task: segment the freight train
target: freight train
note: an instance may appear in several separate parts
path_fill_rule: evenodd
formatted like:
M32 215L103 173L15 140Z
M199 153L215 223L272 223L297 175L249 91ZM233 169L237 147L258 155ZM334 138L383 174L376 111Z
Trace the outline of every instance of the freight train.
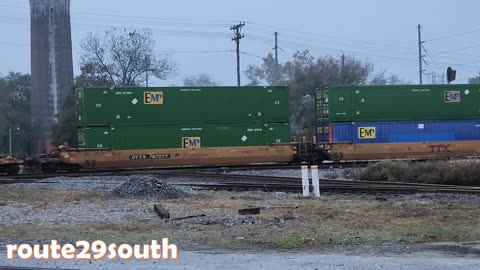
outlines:
M317 89L316 100L316 137L310 142L291 142L289 103L289 89L285 87L205 87L103 88L82 88L77 90L78 132L80 148L71 149L63 145L59 150L43 156L38 160L44 172L73 171L84 169L122 168L196 165L235 165L259 163L320 163L325 160L339 161L350 160L413 159L477 156L480 152L480 85L401 85L397 86L334 86Z

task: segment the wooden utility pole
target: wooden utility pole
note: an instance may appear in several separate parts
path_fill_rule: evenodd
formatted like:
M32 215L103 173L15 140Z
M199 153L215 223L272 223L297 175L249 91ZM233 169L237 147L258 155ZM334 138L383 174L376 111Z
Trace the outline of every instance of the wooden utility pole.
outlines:
M230 29L234 31L234 36L231 40L236 42L237 67L237 85L239 86L241 85L240 78L240 40L245 37L244 36L241 32L242 27L246 24L244 22L239 24L238 24L231 27Z

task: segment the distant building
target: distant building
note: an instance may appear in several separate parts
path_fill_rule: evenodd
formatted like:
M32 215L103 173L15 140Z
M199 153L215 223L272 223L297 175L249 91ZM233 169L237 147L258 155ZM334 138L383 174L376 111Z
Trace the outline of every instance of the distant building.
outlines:
M37 154L50 150L50 132L52 124L57 121L57 116L60 112L64 100L73 86L73 72L71 31L70 14L70 0L30 0L31 20L31 67L32 89L31 99L32 129L32 154Z

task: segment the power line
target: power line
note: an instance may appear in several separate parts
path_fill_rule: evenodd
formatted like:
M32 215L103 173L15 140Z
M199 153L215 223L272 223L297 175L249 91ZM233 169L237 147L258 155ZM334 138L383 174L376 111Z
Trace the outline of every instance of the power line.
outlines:
M450 50L446 51L442 51L434 53L435 54L445 54L453 52L466 50L468 49L480 47L480 45L476 44L478 45L474 45L461 48L457 49ZM469 56L468 54L467 56Z
M288 35L292 36L295 36L295 34L288 34L291 33L296 33L298 38L298 34L303 35L318 37L325 39L332 39L341 40L360 43L369 44L376 46L389 47L394 47L401 48L406 50L410 50L413 48L411 47L404 46L400 46L397 44L391 44L374 42L362 40L347 38L330 35L301 31L285 28L273 26L251 22L249 21L248 23L258 27L270 28L276 30L280 30L286 34L283 35L288 36Z
M98 16L101 18L94 18L98 20L106 20L120 22L125 22L132 23L131 19L140 20L136 22L144 23L147 22L150 24L155 24L174 26L193 26L197 27L202 25L209 26L215 26L224 27L226 23L231 23L232 21L226 20L196 19L161 18L155 17L125 15L102 13L76 11L72 11L72 14L77 14ZM309 35L309 37L304 36L301 38L313 38L312 35L318 38L353 41L353 42L360 43L369 44L376 47L382 46L390 48L394 47L407 50L412 50L408 47L401 47L396 44L392 46L392 44L382 44L369 41L360 40L345 38L322 34L312 33L290 29L288 29L288 32L293 33L297 33L303 35ZM266 32L271 33L271 30L264 30L261 28L284 29L279 27L263 24L250 22L259 29L251 29L261 32ZM427 40L428 41L437 40L455 36L463 35L476 32L480 30L475 30L467 32L459 33L443 37ZM4 4L0 6L28 11L30 9L23 7ZM288 38L289 34L293 38L298 39L300 36L287 33L283 36ZM118 18L130 18L130 20L124 20ZM92 17L87 17L85 18L89 19ZM358 47L358 44L354 45Z
M169 18L156 17L140 16L135 16L122 14L102 13L89 12L75 11L71 11L71 14L81 14L98 16L118 18L133 18L138 19L158 21L158 20L171 21L183 21L194 22L198 24L200 22L229 24L236 21L224 20L202 19L193 19L187 18L189 19ZM20 9L29 11L29 8L25 7L0 4L0 7L5 7L9 8Z
M206 26L219 26L223 27L225 22L231 22L224 20L205 20L185 19L163 18L159 18L136 16L121 16L114 14L107 14L87 12L76 12L72 11L73 14L82 14L98 16L105 17L115 17L113 18L93 18L99 20L104 20L123 23L126 22L131 23L133 20L128 20L118 19L119 17L124 18L129 18L140 19L143 21L136 21L142 24L146 22L150 24L164 25L173 26L193 26L197 27L202 25L197 22L207 22ZM319 34L304 32L299 31L289 30L290 32L310 35L314 35L317 37L308 37L289 34L287 32L286 37L288 38L292 38L296 40L299 38L316 39L320 38L327 39L346 40L364 43L369 44L374 44L372 46L379 47L376 43L335 37ZM277 27L261 24L254 24L261 27L275 28ZM260 28L255 31L271 33L271 30L264 30ZM349 46L358 46L358 44L346 44ZM392 48L392 45L382 45L385 47ZM401 48L406 50L410 50L410 48ZM90 17L86 17L91 21ZM21 8L20 6L15 8ZM198 23L191 23L196 22Z
M235 52L235 50L155 50L155 52L160 53L195 53L209 54L214 53L220 53ZM19 46L30 47L30 43L20 43L4 42L0 42L0 45L13 46ZM78 50L82 49L78 47L72 47L72 49Z
M253 35L249 34L244 36L252 37L251 41L267 45L271 48L271 33L275 31L282 30L281 42L283 46L293 45L306 47L306 49L313 47L336 52L341 54L342 51L356 54L401 61L416 61L412 55L406 56L388 53L386 50L382 53L377 50L371 53L366 51L375 50L372 48L387 48L397 50L413 51L411 47L400 46L397 44L390 44L346 38L318 33L314 33L255 23L252 23L252 31L259 34ZM226 20L210 20L163 18L140 16L128 16L116 14L105 14L79 11L79 12L72 11L73 24L79 27L86 27L98 29L98 26L105 27L114 27L121 28L121 26L114 24L129 24L126 28L137 29L144 29L137 27L133 28L130 24L148 24L148 26L159 26L152 29L152 32L168 36L178 36L216 38L226 38L230 35L226 32L212 31L194 31L183 29L175 29L175 27L206 27L211 28L224 27L233 21ZM6 6L16 10L5 15L0 12L0 19L11 20L9 23L16 23L29 18L19 18L14 14L22 14L21 10L30 10L27 8L16 6L9 6L0 4L0 6ZM464 50L468 48L463 48L444 52L440 52L429 50L422 44L422 49L426 52L426 56L430 56L440 54L451 54L475 57L480 57L478 56L456 53L453 52ZM226 53L234 50L217 51L176 51L160 51L167 53ZM426 66L444 63L441 61L432 61L431 58L427 58L422 61ZM456 65L478 69L479 67L470 63L460 63L458 64L450 63L449 64ZM320 46L319 40L325 40L336 43L331 46L325 46L323 41ZM452 35L443 38L476 32L480 30L465 32ZM99 21L95 24L85 23L85 20L93 21L91 19ZM341 43L345 44L344 47L337 45ZM353 48L350 50L346 50L345 47L349 47ZM439 38L427 40L427 41L438 40ZM259 58L263 57L256 55L250 55ZM23 15L29 15L26 11ZM249 55L249 54L242 52L242 54ZM269 37L264 37L267 33ZM27 21L24 25L28 25ZM470 48L478 46L470 46Z
M459 36L466 35L477 32L480 32L480 29L476 29L478 30L473 30L471 31L458 33L445 36L435 38L427 40L426 41L426 42L442 40L451 38Z
M190 37L192 36L211 37L226 38L227 34L215 32L197 31L178 30L180 29L173 30L169 30L156 28L150 28L155 32L163 34L167 34L173 36L185 36ZM74 25L81 26L96 27L101 26L114 27L118 27L120 26L112 25L89 24L73 22ZM272 39L256 35L255 34L256 41L262 42L266 44L270 44L271 40ZM283 36L288 39L290 38L296 40L295 43L299 43L298 38L300 37L305 39L306 37L297 36L289 34ZM364 54L378 56L372 53L362 53ZM340 50L336 49L326 48L331 50L338 51ZM354 44L349 44L349 46L354 46ZM385 54L380 57L385 57ZM307 42L302 44L308 44ZM402 57L396 57L398 59ZM253 35L247 35L250 36L255 36ZM317 39L315 38L309 38L312 39ZM131 26L128 28L132 28ZM133 17L135 16L130 16Z
M249 53L242 51L239 52L242 54L252 56L258 58L263 59L266 58L255 54Z
M341 53L344 51L348 52L352 54L357 54L389 59L405 61L415 61L413 58L401 57L390 55L351 50L342 50L338 48L334 48L305 42L294 41L284 40L284 44L289 48L288 44L292 44L296 46L315 47ZM203 37L210 36L208 37L213 37L224 38L229 36L226 34L215 32L182 31L168 30L155 28L151 31L174 36L184 36L199 35ZM261 42L267 45L271 44L271 40L272 39L256 35L248 34L247 36L252 38L252 40L262 41ZM463 66L467 67L478 68L478 66L474 66L463 63L449 63L438 61L430 61L430 63L450 64L455 65ZM91 26L95 27L100 26L104 26L106 25L90 24L79 24L85 26ZM168 53L182 53L182 51L165 51ZM203 53L200 51L190 51L193 53ZM29 46L29 44L22 44L22 46ZM142 29L140 28L132 28L135 29ZM17 45L16 43L11 45ZM3 43L7 45L7 43Z
M233 52L236 50L161 50L155 52L166 53L220 53Z

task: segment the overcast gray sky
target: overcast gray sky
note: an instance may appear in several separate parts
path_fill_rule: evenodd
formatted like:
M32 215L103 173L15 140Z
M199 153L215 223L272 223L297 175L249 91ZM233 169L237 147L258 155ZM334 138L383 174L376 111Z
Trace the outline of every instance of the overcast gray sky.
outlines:
M442 73L450 65L457 70L457 83L463 83L480 71L480 24L477 20L480 1L470 0L449 1L445 0L405 0L399 1L377 0L338 0L334 1L312 0L250 0L238 1L216 0L183 0L169 1L147 0L71 0L72 28L74 67L78 74L79 42L89 32L100 32L115 27L130 29L149 28L153 31L158 51L168 54L178 66L179 72L175 78L164 81L155 81L155 85L166 85L179 84L184 76L205 72L224 85L236 84L235 45L231 40L232 34L229 26L240 21L246 22L243 32L246 36L241 42L241 49L245 54L241 55L242 71L250 64L261 64L261 57L272 51L275 31L279 31L280 61L287 61L296 50L309 49L314 56L332 55L337 57L343 52L374 63L377 70L384 70L412 83L418 83L418 67L417 24L421 24L426 48L427 73L432 72ZM0 72L5 73L9 71L30 72L29 0L0 0Z

